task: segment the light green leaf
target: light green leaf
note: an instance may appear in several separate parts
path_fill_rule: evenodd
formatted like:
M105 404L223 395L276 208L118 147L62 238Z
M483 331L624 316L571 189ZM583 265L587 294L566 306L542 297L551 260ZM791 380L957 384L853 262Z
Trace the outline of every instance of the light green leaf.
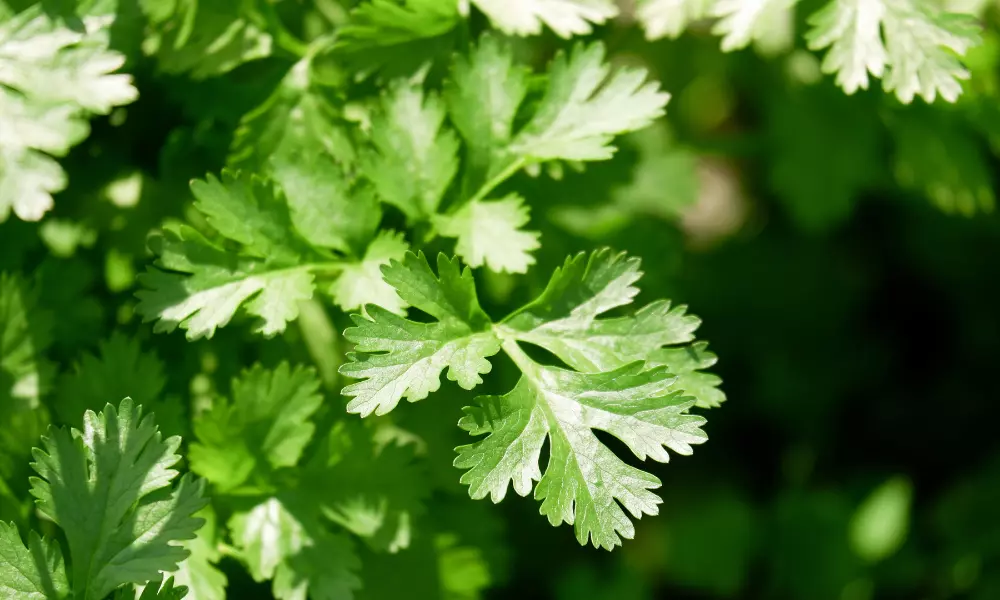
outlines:
M603 44L595 43L587 46L577 44L568 56L563 53L557 55L551 66L548 89L531 121L516 137L509 149L511 153L529 162L560 159L581 161L610 159L615 150L611 143L615 135L641 129L664 114L664 108L671 96L659 90L658 83L648 81L645 69L624 67L612 72L609 64L605 62L605 50Z
M911 505L913 498L912 484L905 477L897 476L888 480L871 492L854 513L850 527L851 546L856 554L868 562L876 562L886 559L898 551L906 539L909 526Z
M345 311L357 310L368 304L373 304L400 315L404 314L407 305L390 285L385 282L382 276L381 268L392 260L402 260L409 247L402 234L389 230L383 230L369 245L363 258L357 262L344 264L340 275L331 286L329 291L337 305Z
M41 396L49 389L54 373L54 366L45 359L44 354L51 342L52 321L50 313L37 306L37 292L18 276L0 273L0 412L14 412L35 409L39 406Z
M23 544L17 528L14 524L0 521L0 595L7 600L59 600L69 597L70 587L67 578L63 559L59 546L55 541L42 539L34 532L30 533L28 548Z
M490 372L491 365L487 358L497 353L501 345L491 329L491 322L479 305L470 268L460 269L457 260L450 260L442 254L437 257L438 275L434 275L422 252L417 255L408 252L402 262L393 261L383 271L386 282L394 287L402 300L437 319L429 323L419 323L405 319L377 306L369 306L368 316L352 315L355 326L344 331L345 338L357 345L340 371L345 376L363 380L345 387L341 393L351 398L347 411L367 416L373 412L378 415L391 411L404 396L410 403L423 399L440 387L440 372L448 367L448 378L467 390L482 382L480 375Z
M156 578L160 571L171 571L188 553L175 542L192 538L203 521L192 516L207 503L202 496L203 484L185 476L173 487L170 482L179 474L172 468L181 458L176 453L181 438L162 439L151 416L142 417L141 409L125 398L117 410L109 404L99 415L89 411L84 415L84 430L53 429L42 441L42 449L35 449L33 466L40 477L32 479L32 493L37 499L39 511L64 529L69 551L74 596L86 600L100 600L124 583L145 582Z
M350 600L354 590L362 585L355 573L360 566L349 538L323 532L318 524L308 528L296 518L278 498L272 497L244 513L238 513L229 521L234 539L242 553L251 574L256 581L274 579L273 592L280 600L304 600L308 597L326 600Z
M472 0L473 4L487 15L498 29L510 34L521 35L536 35L542 32L543 25L548 27L559 36L564 38L591 33L594 24L601 24L619 14L616 3L610 0Z
M285 361L272 371L257 365L243 372L232 383L232 402L220 397L194 424L196 442L191 445L189 454L192 470L201 475L223 490L230 490L244 483L254 473L269 468L275 469L295 466L316 428L310 420L323 401L319 391L320 383L313 369L299 366L293 369Z
M917 94L929 103L939 96L949 102L955 102L962 91L960 81L968 78L968 73L959 60L973 46L979 43L978 27L973 16L941 11L925 0L834 0L810 18L812 28L807 35L810 49L829 48L822 65L824 73L837 73L836 82L849 94L868 87L868 74L883 78L883 89L894 93L903 103L910 103Z
M471 267L485 266L497 272L525 273L535 260L530 253L539 248L539 233L520 229L529 222L529 210L523 203L523 198L513 194L501 200L468 202L451 214L438 215L433 220L438 233L444 237L457 238L456 252Z
M13 211L22 220L37 221L54 206L52 195L66 186L66 175L53 157L63 156L90 133L86 117L91 113L105 114L115 106L131 103L138 95L129 75L113 74L125 61L124 56L108 49L110 17L86 17L73 30L50 17L36 4L0 24L0 131L4 132L0 138L0 223Z
M635 17L643 27L647 40L655 40L665 37L673 39L679 37L691 23L708 17L710 8L715 0L638 0Z
M683 456L692 453L691 445L702 443L708 438L700 428L705 418L686 413L695 401L670 392L673 379L665 369L643 370L642 363L633 363L615 370L596 374L586 374L537 365L507 342L505 348L524 373L514 390L503 396L481 397L459 424L473 435L489 435L472 445L460 447L454 466L467 470L461 481L470 486L470 495L477 499L490 495L495 503L503 499L510 484L519 495L526 495L536 480L535 497L542 501L541 511L553 525L574 523L578 542L609 549L634 536L634 527L622 507L635 518L658 512L659 498L649 490L659 487L659 479L622 461L593 434L595 428L620 438L639 458L668 462L667 448ZM539 468L539 456L547 437L550 444L550 457L544 473Z
M754 42L768 50L775 51L784 50L791 46L794 23L794 8L799 0L715 0L711 8L711 15L719 18L712 31L716 34L724 36L721 43L722 50L727 52L743 48Z
M298 317L298 302L312 298L314 287L311 263L303 262L314 256L312 251L293 228L286 205L276 198L272 189L256 177L239 176L224 170L222 182L210 175L206 181L196 181L191 185L197 199L196 206L220 234L242 246L239 254L215 245L195 230L183 225L166 227L154 250L159 256L157 266L138 278L145 288L136 294L140 301L135 310L147 321L157 320L154 331L171 331L179 326L187 331L187 338L211 337L216 329L227 324L243 304L248 313L261 318L254 330L269 337L284 331L288 322Z
M656 350L647 361L647 367L663 366L677 378L673 388L683 390L684 395L695 398L697 408L718 408L727 398L719 388L721 380L718 376L702 371L715 365L718 357L707 349L707 342L696 342L687 345Z
M373 119L371 130L371 147L364 150L360 157L361 169L374 186L381 200L398 208L412 221L425 220L435 213L458 168L458 141L453 132L444 127L445 113L444 103L433 93L425 94L419 85L399 80L393 83L382 96L381 109Z
M422 64L449 50L453 42L451 34L459 22L458 2L443 2L439 0L373 0L359 4L351 13L349 22L339 29L334 51L342 57L363 77L382 70L385 75L394 76L412 73Z
M220 560L220 553L216 546L216 520L214 511L210 505L195 514L206 522L199 530L196 537L183 543L183 547L189 552L188 557L178 565L178 569L171 574L177 586L185 586L187 590L186 600L226 600L227 576L212 564Z
M634 285L642 276L639 259L613 253L604 248L588 256L582 253L568 259L561 268L556 270L542 294L506 319L504 323L518 340L538 345L548 350L572 367L583 372L609 371L635 361L647 360L657 350L664 346L682 344L692 341L700 320L687 314L684 306L672 307L669 301L655 301L630 316L605 319L597 318L604 312L630 304L639 291Z
M452 65L451 77L446 85L444 96L448 106L451 120L461 134L466 144L470 163L467 168L474 170L475 176L481 179L488 175L492 167L499 162L504 150L511 140L514 118L527 93L530 70L523 66L515 65L514 56L509 46L495 36L484 35L468 56L457 55Z
M156 56L162 70L172 74L188 73L196 80L224 74L244 63L270 56L273 46L272 37L246 16L230 0L177 0L171 3L160 0L143 0L139 4L150 20L152 27L143 42L142 49L147 55Z

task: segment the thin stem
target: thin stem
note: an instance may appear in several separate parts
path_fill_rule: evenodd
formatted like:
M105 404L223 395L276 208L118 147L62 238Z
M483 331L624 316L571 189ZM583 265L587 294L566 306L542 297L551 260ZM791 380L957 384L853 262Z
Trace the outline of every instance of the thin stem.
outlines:
M324 308L316 298L299 303L300 315L298 323L307 349L317 367L324 385L329 390L335 390L338 378L338 370L342 362L342 354L340 346L340 337Z
M523 157L518 157L500 172L485 183L478 190L467 202L477 202L482 200L497 187L511 177L526 165L526 159Z
M265 0L264 2L255 2L248 12L250 17L259 26L267 30L273 35L276 46L292 55L300 58L306 56L311 47L289 31L281 20L274 6Z

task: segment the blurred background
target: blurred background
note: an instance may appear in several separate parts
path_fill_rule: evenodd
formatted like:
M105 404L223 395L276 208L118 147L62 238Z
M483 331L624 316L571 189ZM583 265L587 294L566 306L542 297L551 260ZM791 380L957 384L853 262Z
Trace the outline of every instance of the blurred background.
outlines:
M663 480L661 515L637 521L637 537L612 553L578 546L568 527L550 528L531 498L510 497L498 506L469 500L451 463L451 449L465 439L453 424L468 393L447 382L435 401L401 407L397 422L425 439L428 476L435 486L426 518L446 534L415 541L417 552L400 562L365 561L366 598L394 598L420 577L437 578L444 598L614 600L739 598L828 600L1000 599L1000 220L994 210L1000 133L1000 33L995 2L948 2L983 18L983 42L966 56L972 75L957 103L902 103L877 87L848 96L820 71L820 54L807 50L800 34L777 46L723 53L709 25L695 23L677 39L647 40L623 4L623 17L594 31L617 63L645 65L673 96L665 120L622 141L614 160L537 176L519 175L508 184L531 200L533 227L543 232L538 264L525 278L478 274L484 304L495 317L541 290L550 272L567 254L607 245L643 257L642 302L668 296L704 320L698 336L711 342L728 402L707 414L709 442L666 465L644 464ZM91 135L62 161L71 183L41 224L10 219L0 225L0 271L21 272L37 280L40 305L52 319L48 358L65 374L53 380L54 395L73 388L72 366L115 331L137 339L165 363L164 392L182 406L173 426L184 432L183 412L224 391L233 374L255 361L310 360L296 329L276 340L262 340L237 323L210 340L187 343L180 334L156 335L133 314L135 277L151 262L146 237L167 218L192 219L187 181L223 167L240 117L264 101L292 63L280 56L263 57L211 76L191 77L122 35L140 97L136 103L93 121ZM549 33L518 41L520 53L539 67L569 43ZM372 94L371 81L343 83L349 63L330 55L329 76L344 103ZM231 598L268 597L268 589L223 557ZM312 2L275 2L292 30L309 28ZM17 457L3 466L5 480L25 480L28 468ZM804 32L806 16L824 3L802 0L793 29ZM508 390L515 374L500 363L495 388ZM334 16L346 15L351 3L320 0ZM435 547L438 563L419 552L422 543ZM346 316L330 311L336 326L347 326ZM473 19L470 36L486 25Z

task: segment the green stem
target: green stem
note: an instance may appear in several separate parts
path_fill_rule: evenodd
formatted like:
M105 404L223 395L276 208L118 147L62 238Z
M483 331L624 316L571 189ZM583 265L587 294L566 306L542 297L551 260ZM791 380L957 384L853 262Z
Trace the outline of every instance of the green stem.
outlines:
M342 362L342 356L339 333L333 325L325 309L315 298L299 303L300 315L298 322L306 346L318 370L326 390L335 391L338 380L338 370Z
M496 175L483 184L479 189L466 203L477 202L482 200L497 187L511 177L525 166L527 161L524 157L518 157Z
M296 57L306 57L311 47L289 31L281 20L274 6L268 0L262 2L252 2L247 11L249 18L258 25L271 33L277 47Z

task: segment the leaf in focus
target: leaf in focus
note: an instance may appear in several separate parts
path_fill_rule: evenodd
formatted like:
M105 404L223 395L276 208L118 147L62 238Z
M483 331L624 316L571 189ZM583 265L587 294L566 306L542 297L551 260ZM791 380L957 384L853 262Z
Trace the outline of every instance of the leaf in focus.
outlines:
M311 298L314 290L313 275L303 260L311 257L313 252L293 228L287 207L269 186L258 178L223 171L222 181L212 177L191 183L198 209L221 235L242 246L239 253L223 249L192 228L184 225L165 227L154 250L158 256L157 266L138 278L144 289L135 294L141 300L135 309L146 321L157 320L153 331L172 331L179 326L187 331L188 339L212 336L216 329L227 324L242 304L247 312L260 318L255 330L266 336L276 335L298 316L298 302Z
M939 96L948 102L955 102L962 91L960 81L968 78L968 72L959 60L969 49L980 42L979 29L975 19L970 15L946 12L923 0L834 0L809 18L812 28L806 36L811 50L829 48L822 64L824 73L836 73L836 83L849 94L868 87L869 75L882 78L885 91L894 92L900 101L909 104L917 94L930 104Z
M226 492L245 483L254 472L295 466L316 429L310 419L321 404L320 383L313 369L300 366L291 368L287 362L282 362L273 371L258 365L242 372L232 383L232 401L220 398L194 422L195 442L190 445L189 456L192 469Z
M173 467L181 458L176 452L181 442L179 436L163 440L151 416L143 416L140 408L125 398L117 411L110 403L99 415L89 410L84 416L84 430L51 429L48 436L42 438L42 449L35 449L33 466L39 476L32 479L32 495L36 496L39 511L60 526L65 533L69 552L74 597L102 599L122 584L147 581L156 578L160 571L172 571L188 554L177 542L193 538L202 521L192 516L208 502L203 497L203 483L186 476L171 486L178 473Z
M361 169L374 186L380 199L400 209L410 221L422 221L435 214L445 192L458 170L458 138L444 124L446 113L444 104L436 94L424 92L419 85L397 80L382 95L381 108L372 121L371 134L371 148L364 149L360 156Z
M421 400L440 387L440 374L447 366L449 379L467 390L482 382L481 375L490 372L492 364L486 359L500 351L499 341L491 330L491 321L479 305L471 269L461 269L457 260L438 254L436 277L422 253L407 253L402 262L393 260L383 271L386 282L394 287L402 300L433 317L436 321L425 323L408 320L377 306L368 306L368 316L352 315L355 326L344 331L345 338L355 344L355 350L340 370L341 374L361 381L346 386L341 392L350 398L347 411L367 416L373 413L381 415L392 410L404 396L410 402Z
M471 0L473 4L489 17L495 26L506 33L524 36L541 34L543 26L548 26L555 34L563 38L592 33L593 25L599 25L619 14L614 0Z
M58 600L69 597L70 591L63 558L57 542L41 538L33 531L29 536L29 544L25 546L15 525L0 521L0 592L6 600Z
M53 207L53 194L66 187L67 176L54 157L62 157L89 134L89 114L107 114L114 107L132 102L138 96L130 75L113 73L125 63L125 56L108 49L110 16L84 17L78 29L71 29L49 16L36 4L0 24L0 133L0 222L5 221L12 210L22 220L37 221Z
M692 453L691 445L704 442L708 438L700 428L705 418L686 413L695 401L670 390L675 379L662 367L645 371L639 362L601 373L581 373L515 360L524 374L514 389L506 395L480 397L459 424L474 436L488 435L475 443L457 448L456 467L466 470L461 479L475 500L489 495L494 502L502 501L510 484L519 495L527 495L536 480L535 498L542 501L541 510L552 525L574 524L578 542L609 549L634 536L634 527L625 510L635 517L657 514L660 498L650 491L660 486L659 479L622 461L594 435L592 429L600 429L620 439L641 459L648 457L661 462L669 461L668 448L683 456ZM549 441L549 460L544 473L539 470L539 458L547 437Z
M471 267L485 266L496 272L525 273L535 261L531 253L540 247L538 232L521 230L529 221L529 210L520 196L513 194L499 200L474 201L464 204L454 213L435 216L434 223L440 236L457 238L455 251Z
M857 555L869 562L879 562L891 556L898 551L906 539L910 523L910 510L913 499L913 488L908 479L898 476L888 480L871 492L856 510L850 523L850 538L852 548Z
M459 22L458 2L443 2L439 0L372 0L360 4L351 12L349 22L340 29L334 49L335 53L342 58L362 77L378 72L387 77L409 75L423 64L449 51L454 43L452 32Z
M224 74L245 63L270 56L274 44L271 35L247 18L237 3L226 0L176 0L172 2L161 0L140 0L139 5L150 21L151 27L141 46L145 54L156 57L160 68L166 73L175 74L187 73L194 79L203 79Z
M647 81L647 72L642 68L623 67L613 71L605 59L605 49L602 43L594 43L587 46L578 43L568 55L560 52L553 61L549 71L549 83L547 91L530 122L516 135L509 152L529 162L538 162L557 159L580 161L607 160L613 156L615 148L611 143L614 136L644 128L663 115L670 95L659 90L658 82Z
M603 319L597 318L604 312L631 304L639 289L634 285L641 277L640 260L604 249L589 254L582 253L567 259L562 268L557 268L541 295L505 319L504 325L514 330L517 339L540 346L553 353L571 367L584 372L610 371L636 361L644 361L663 346L674 346L691 342L700 323L698 318L687 314L684 306L672 307L669 301L656 301L640 309L632 316Z
M363 258L357 262L344 264L341 273L330 287L330 292L336 304L346 311L358 310L369 304L376 305L396 314L403 315L407 305L390 285L384 281L381 269L392 260L402 260L409 248L409 244L405 240L403 234L388 230L382 230L370 243Z

